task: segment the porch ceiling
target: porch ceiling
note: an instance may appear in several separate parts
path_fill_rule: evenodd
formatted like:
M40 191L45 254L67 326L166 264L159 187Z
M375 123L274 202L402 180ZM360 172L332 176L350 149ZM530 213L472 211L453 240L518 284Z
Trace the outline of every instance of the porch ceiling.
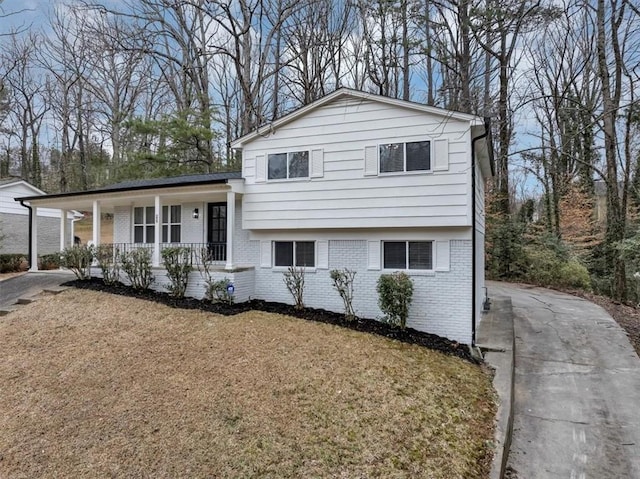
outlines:
M209 184L207 185L186 185L182 187L165 188L138 190L127 190L107 193L98 191L75 195L55 198L56 197L31 198L26 202L32 206L61 209L87 211L92 209L94 201L99 200L102 212L112 212L116 206L127 206L137 204L147 204L152 205L156 196L160 196L162 204L172 203L209 202L226 201L226 193L232 189L229 184Z

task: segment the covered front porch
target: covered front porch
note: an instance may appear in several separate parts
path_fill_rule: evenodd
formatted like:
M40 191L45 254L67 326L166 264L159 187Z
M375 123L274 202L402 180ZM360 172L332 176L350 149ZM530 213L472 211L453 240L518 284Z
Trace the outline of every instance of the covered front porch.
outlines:
M192 263L204 261L215 264L218 268L232 271L237 267L233 245L237 204L243 192L243 182L232 174L212 174L187 177L182 183L170 178L125 183L108 188L84 192L21 198L31 206L30 237L30 271L37 271L37 245L38 231L36 221L38 208L55 208L61 210L63 218L70 209L91 212L93 220L91 239L93 245L111 245L114 254L124 253L133 249L145 248L151 250L152 266L162 267L162 250L169 247L180 246L188 248L192 255ZM113 238L108 242L103 236L101 220L104 214L113 214ZM67 238L67 223L60 221L61 238ZM60 250L73 245L73 239L60 241Z

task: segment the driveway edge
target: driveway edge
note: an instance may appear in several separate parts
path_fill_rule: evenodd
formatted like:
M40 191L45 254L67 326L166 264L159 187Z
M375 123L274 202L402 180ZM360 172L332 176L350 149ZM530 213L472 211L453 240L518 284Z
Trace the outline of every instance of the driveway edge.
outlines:
M513 320L513 311L511 299L507 297L497 297L492 299L492 309L482 320L478 329L478 346L484 353L484 358L487 364L495 370L493 381L493 386L498 396L499 401L494 438L494 455L490 475L490 479L503 479L511 443L513 424L513 407L515 360L515 340Z

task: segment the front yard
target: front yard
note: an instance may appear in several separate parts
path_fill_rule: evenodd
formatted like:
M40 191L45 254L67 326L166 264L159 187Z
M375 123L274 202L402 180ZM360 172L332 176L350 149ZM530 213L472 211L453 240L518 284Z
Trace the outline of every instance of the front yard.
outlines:
M495 408L489 376L479 367L451 356L367 334L270 313L252 312L226 317L198 311L177 310L151 302L90 291L70 290L28 305L0 320L0 477L275 477L485 478L488 474Z

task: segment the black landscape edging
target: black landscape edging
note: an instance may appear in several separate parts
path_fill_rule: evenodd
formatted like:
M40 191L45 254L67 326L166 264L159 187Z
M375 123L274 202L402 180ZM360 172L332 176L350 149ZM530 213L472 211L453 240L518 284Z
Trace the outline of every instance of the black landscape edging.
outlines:
M408 328L403 330L378 320L366 318L360 318L350 321L346 319L344 314L313 308L296 309L293 305L254 299L246 302L230 304L217 303L191 298L175 298L168 293L149 290L136 290L121 283L111 285L105 284L101 278L92 278L88 280L74 280L63 284L79 289L86 289L147 300L166 305L174 308L199 310L229 316L253 310L282 314L299 318L324 323L331 324L361 332L365 332L397 340L401 342L418 345L450 355L455 356L475 364L479 363L477 359L472 356L467 346L440 336Z

